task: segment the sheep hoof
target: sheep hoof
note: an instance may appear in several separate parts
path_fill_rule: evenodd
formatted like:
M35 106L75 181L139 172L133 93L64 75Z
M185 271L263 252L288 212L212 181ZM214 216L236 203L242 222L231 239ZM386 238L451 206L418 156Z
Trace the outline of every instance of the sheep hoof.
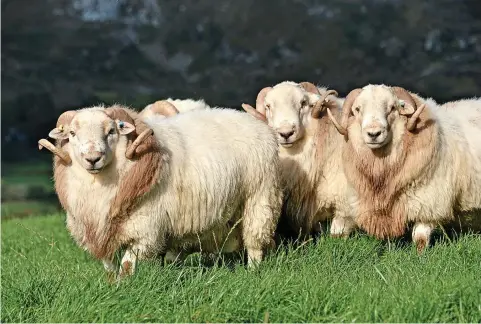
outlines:
M333 238L338 239L345 239L349 237L349 234L345 233L332 233L329 235Z
M248 259L248 268L257 268L262 260L263 256L263 252L262 249L247 249Z
M424 238L419 238L416 242L416 247L418 255L421 255L424 251L426 248L427 244L427 240Z
M133 275L134 267L132 266L132 262L128 261L124 261L119 272L119 279L121 279L125 277Z

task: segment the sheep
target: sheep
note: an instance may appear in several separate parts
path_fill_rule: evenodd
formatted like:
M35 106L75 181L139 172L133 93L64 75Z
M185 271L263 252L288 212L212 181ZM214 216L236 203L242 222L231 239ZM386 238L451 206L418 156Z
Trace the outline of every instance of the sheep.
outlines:
M350 190L346 178L343 173L341 161L341 152L338 148L342 145L343 137L339 135L326 114L326 107L338 110L344 100L337 98L337 91L318 88L313 84L308 82L297 83L290 81L284 81L272 87L263 88L258 94L255 109L247 104L241 105L247 112L265 122L276 131L278 137L281 171L281 176L285 193L284 211L280 225L285 221L290 229L298 233L300 231L306 235L321 231L320 222L333 218L330 231L330 235L347 237L357 227L351 214L348 198Z
M140 113L140 119L148 118L155 119L161 119L173 116L181 112L185 112L197 109L211 109L203 100L183 99L173 99L169 98L165 100L160 100L146 106ZM169 262L176 261L180 261L185 258L187 254L183 251L178 252L176 251L167 251L163 258ZM53 144L42 139L39 143L39 149L42 149L46 145L52 150L56 150ZM63 155L63 160L71 162L70 157L65 149L58 153ZM64 140L62 145L68 145L68 141Z
M142 119L143 118L151 117L155 115L159 118L163 118L171 116L176 114L180 112L186 112L199 109L210 109L210 106L206 104L203 99L198 100L188 99L177 99L167 98L169 99L157 101L152 104L147 105L140 113Z
M391 87L384 85L368 85L363 88L351 91L344 102L341 123L331 114L331 119L340 133L345 136L346 141L342 149L343 165L349 182L357 193L357 197L353 202L357 224L369 233L381 239L401 236L405 233L407 223L414 223L412 237L418 252L422 252L430 243L430 235L436 224L453 221L455 213L475 211L481 208L481 107L481 100L464 100L440 106L432 99L425 99L400 87Z
M180 250L212 252L231 252L246 247L249 267L256 264L263 258L264 251L273 247L273 237L282 205L282 191L279 183L277 142L272 130L263 123L235 110L221 109L200 110L163 119L141 119L135 111L123 106L93 107L63 113L49 136L57 140L57 146L44 146L54 152L54 176L56 192L63 207L67 212L67 227L76 242L102 262L108 272L116 271L112 258L117 249L126 248L119 272L119 277L134 273L137 260L151 258L168 250ZM71 161L64 161L63 150L67 150ZM68 139L68 145L62 146L58 143Z

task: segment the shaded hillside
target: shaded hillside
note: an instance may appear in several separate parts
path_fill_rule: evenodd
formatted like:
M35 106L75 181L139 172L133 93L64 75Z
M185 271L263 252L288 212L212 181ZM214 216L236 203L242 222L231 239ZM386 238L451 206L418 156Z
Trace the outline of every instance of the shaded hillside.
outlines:
M131 1L61 0L2 0L2 144L20 151L21 146L33 146L38 138L46 135L61 111L102 102L120 102L140 108L152 100L164 97L202 97L212 104L239 107L242 102L253 102L259 88L287 79L298 81L308 80L335 88L343 95L353 87L380 82L402 85L441 101L481 94L481 3L477 0L371 0L367 1L337 0L316 1L312 0L175 1L145 0Z

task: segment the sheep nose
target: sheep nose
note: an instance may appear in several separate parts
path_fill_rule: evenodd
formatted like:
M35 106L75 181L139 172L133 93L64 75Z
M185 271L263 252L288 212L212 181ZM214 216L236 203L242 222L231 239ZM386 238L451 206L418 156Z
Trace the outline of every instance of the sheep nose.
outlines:
M280 136L287 140L288 138L294 134L294 131L290 131L288 132L279 132Z
M376 139L380 134L381 136L381 131L368 131L367 133L372 139Z
M99 161L100 161L100 160L102 156L100 153L97 154L86 157L85 156L85 160L93 166L94 165Z

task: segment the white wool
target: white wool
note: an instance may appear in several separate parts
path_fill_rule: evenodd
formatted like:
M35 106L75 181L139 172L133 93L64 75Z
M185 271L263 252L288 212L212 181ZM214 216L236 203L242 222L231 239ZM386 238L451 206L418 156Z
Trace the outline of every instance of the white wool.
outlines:
M263 123L243 113L229 109L199 109L186 114L179 114L165 119L149 118L143 119L153 130L163 153L163 164L161 176L158 183L144 198L141 205L128 217L119 233L121 241L130 243L123 261L133 262L134 255L143 258L151 257L168 250L177 251L231 252L246 246L250 261L259 261L263 250L271 244L280 211L282 200L278 171L278 146L272 130ZM76 218L77 208L88 208L91 222L97 225L97 231L101 231L107 221L109 202L115 194L119 178L129 170L135 162L125 159L125 139L121 139L115 151L113 166L96 175L89 174L74 160L72 167L68 169L68 199L70 207L67 222L73 236L81 244L85 233L84 220ZM105 268L112 268L108 260L104 260ZM70 155L73 156L73 146L69 145Z
M301 231L306 234L320 229L319 223L328 219L336 218L331 227L331 235L348 235L355 227L354 220L350 212L349 195L351 189L348 184L342 168L341 149L343 138L330 123L325 111L320 119L314 119L311 115L312 108L299 106L304 97L311 105L316 103L321 96L308 92L297 83L290 81L284 81L274 86L266 95L264 103L272 107L266 112L268 123L274 130L278 130L285 125L293 125L298 130L294 133L297 138L292 146L279 145L281 172L285 197L285 215L292 229L297 232ZM339 112L344 99L329 95L329 100L334 101ZM321 94L325 93L327 89L323 87L317 87Z
M432 98L424 99L415 94L410 94L417 100L426 105L425 111L431 114L437 128L435 130L438 139L435 143L435 153L432 159L418 178L414 179L409 185L396 199L402 202L407 221L416 223L413 238L422 249L429 242L429 236L433 228L438 224L453 221L457 214L461 215L466 212L475 212L481 210L481 99L470 99L451 102L441 105L437 104ZM383 110L382 103L388 102L395 95L384 85L369 85L362 89L379 90L376 96L372 96L370 100L364 103L367 107L376 107ZM406 124L399 116L391 123L393 147L400 147L401 140L406 129ZM349 128L349 141L354 144L354 148L359 150L365 145L360 136L358 119ZM479 226L480 214L474 216ZM357 200L353 199L353 208L357 206ZM358 192L356 197L362 197L363 192ZM390 158L396 158L392 153ZM421 160L421 156L415 158Z

